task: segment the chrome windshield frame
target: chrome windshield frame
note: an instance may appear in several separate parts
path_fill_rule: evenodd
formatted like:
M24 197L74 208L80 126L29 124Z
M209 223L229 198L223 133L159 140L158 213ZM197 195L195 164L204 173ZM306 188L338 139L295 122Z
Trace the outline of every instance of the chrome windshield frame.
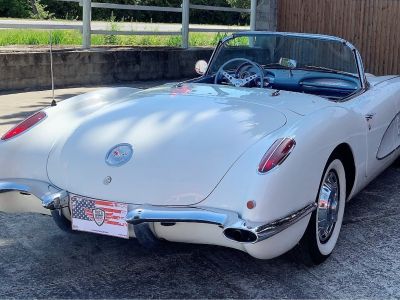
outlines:
M283 32L257 31L246 31L244 32L238 32L228 36L222 39L221 40L216 47L210 59L207 70L204 76L211 76L211 68L223 45L227 42L233 39L238 37L253 36L261 36L259 35L268 36L295 37L300 38L308 38L313 39L330 41L334 41L342 43L346 46L353 52L355 60L362 91L367 88L368 84L365 73L364 66L360 53L354 45L346 40L338 37L326 35L301 33Z

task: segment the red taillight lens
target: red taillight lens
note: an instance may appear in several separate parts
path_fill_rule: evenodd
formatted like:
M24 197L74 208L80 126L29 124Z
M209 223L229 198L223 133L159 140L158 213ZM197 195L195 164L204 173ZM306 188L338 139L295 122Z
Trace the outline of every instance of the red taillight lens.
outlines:
M7 133L2 136L1 140L5 141L10 139L16 136L21 134L27 130L40 122L46 117L46 113L42 111L41 111L34 114L26 119L10 130Z
M283 163L283 162L289 155L294 147L295 147L296 143L293 139L287 138L283 138L275 141L274 143L265 154L262 159L259 165L258 171L261 173L266 173L268 172L277 166Z

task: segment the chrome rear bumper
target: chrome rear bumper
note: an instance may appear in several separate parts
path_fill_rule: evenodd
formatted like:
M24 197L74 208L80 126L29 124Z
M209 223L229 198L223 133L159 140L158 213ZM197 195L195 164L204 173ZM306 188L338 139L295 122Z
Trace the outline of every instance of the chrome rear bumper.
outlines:
M0 193L15 191L24 194L30 194L35 196L40 199L44 208L52 210L60 208L63 206L68 205L68 193L46 182L36 180L18 179L8 179L0 181Z
M316 203L313 202L303 208L292 213L284 217L268 223L254 223L241 219L237 213L229 211L210 208L190 207L166 207L144 206L136 208L128 212L126 219L127 222L135 225L150 222L173 223L201 223L217 225L223 229L223 233L227 238L238 242L247 243L256 243L269 238L283 231L299 221L308 215L316 209Z
M284 217L268 223L255 223L244 220L235 212L205 207L163 207L147 205L137 206L128 212L126 218L127 223L138 225L144 223L199 223L216 225L223 229L223 233L228 239L243 243L256 243L269 238L283 231L307 216L317 208L316 203L314 202ZM14 179L0 181L0 193L16 191L26 194L31 194L40 199L44 208L52 210L68 206L68 192L60 189L48 183L36 180Z

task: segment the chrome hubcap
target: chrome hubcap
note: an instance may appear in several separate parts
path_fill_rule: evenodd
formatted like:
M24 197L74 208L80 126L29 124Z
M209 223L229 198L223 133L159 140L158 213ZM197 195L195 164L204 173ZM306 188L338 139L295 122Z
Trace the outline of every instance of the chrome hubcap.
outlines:
M325 180L322 185L319 195L318 204L317 218L318 226L318 233L319 239L321 243L326 243L329 239L333 232L338 218L339 204L340 191L338 175L334 170L330 170L327 175Z

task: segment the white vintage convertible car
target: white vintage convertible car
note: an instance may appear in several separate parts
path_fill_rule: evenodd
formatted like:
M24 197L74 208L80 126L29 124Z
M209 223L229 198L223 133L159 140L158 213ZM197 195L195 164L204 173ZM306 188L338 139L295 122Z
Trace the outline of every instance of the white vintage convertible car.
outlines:
M0 190L3 198L10 192L35 195L50 212L56 224L66 231L82 231L126 238L135 238L145 247L155 246L159 240L219 245L238 249L260 259L274 258L294 248L298 250L305 262L320 264L332 253L340 232L346 203L398 157L400 142L400 78L396 76L376 77L365 73L359 52L347 41L332 36L268 32L235 33L219 42L208 64L202 60L195 66L202 77L176 84L169 84L146 90L127 88L110 88L74 97L36 113L3 135L0 142Z

